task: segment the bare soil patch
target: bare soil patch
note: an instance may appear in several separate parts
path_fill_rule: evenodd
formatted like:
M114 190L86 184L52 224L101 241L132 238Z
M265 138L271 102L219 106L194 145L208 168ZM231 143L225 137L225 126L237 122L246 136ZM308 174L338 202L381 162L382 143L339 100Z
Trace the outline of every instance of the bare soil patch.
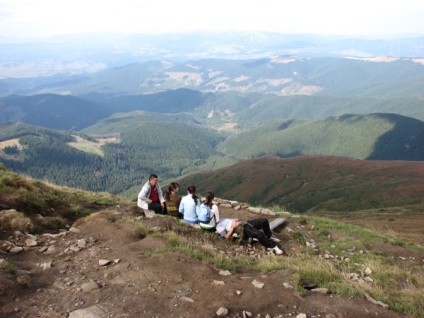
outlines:
M138 222L155 233L172 230L196 241L214 245L217 253L229 256L239 253L249 253L253 248L256 254L265 255L268 251L257 244L252 248L242 247L235 243L221 238L217 235L204 233L197 229L181 223L169 217L157 216L151 219L136 220L137 215L127 209L113 211L115 219L113 223L106 215L92 218L86 222L78 222L79 233L69 231L58 237L38 236L38 246L28 248L20 254L7 254L1 253L0 257L12 262L16 270L25 273L30 279L27 287L17 284L13 275L5 270L0 271L0 286L11 286L0 290L0 317L67 317L78 309L95 308L103 313L103 317L214 317L221 306L229 310L228 317L243 317L243 312L248 311L256 317L295 317L302 312L309 317L365 318L377 317L396 318L409 316L391 311L375 305L360 297L317 294L307 291L303 297L296 291L294 282L289 271L279 270L265 274L251 269L232 271L230 276L223 276L218 268L202 260L177 252L154 252L171 244L159 236L152 234L141 240L133 237L133 222ZM237 217L243 220L254 218L259 215L220 207L221 217ZM276 234L290 254L302 247L284 232ZM26 236L12 236L6 239L15 244L24 244ZM40 252L40 248L54 246L56 250L50 254ZM85 246L72 252L68 249L81 243L83 239ZM100 259L107 259L112 261L108 266L99 266ZM372 247L383 248L383 252L392 253L386 245ZM264 284L262 288L254 287L253 280ZM97 287L91 290L84 285L91 282ZM52 261L52 267L44 269L42 265ZM3 247L6 241L1 241Z

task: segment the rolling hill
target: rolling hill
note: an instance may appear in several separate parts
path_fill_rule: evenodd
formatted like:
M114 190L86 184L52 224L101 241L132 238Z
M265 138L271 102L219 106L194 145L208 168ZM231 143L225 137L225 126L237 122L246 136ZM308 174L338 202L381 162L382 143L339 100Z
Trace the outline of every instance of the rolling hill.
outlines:
M393 114L370 114L368 115L345 115L337 117L330 117L323 120L282 120L269 124L262 125L231 136L219 145L218 149L225 154L241 159L250 158L266 155L276 155L282 157L292 157L302 155L331 155L349 157L359 159L401 160L424 161L424 150L423 146L424 134L424 122L415 119Z
M424 163L420 162L388 161L364 161L339 157L309 156L303 156L294 158L285 159L276 157L265 157L246 160L231 166L208 172L194 174L178 180L182 189L193 184L197 187L199 193L203 193L208 190L214 191L217 196L268 207L277 206L292 212L324 213L328 211L332 211L340 213L370 209L381 209L397 207L416 206L416 211L423 211L424 199Z
M23 122L32 125L44 127L59 130L73 130L77 131L93 124L110 114L108 110L100 105L74 96L65 96L53 94L40 94L42 95L24 96L11 96L0 98L0 123L4 123Z

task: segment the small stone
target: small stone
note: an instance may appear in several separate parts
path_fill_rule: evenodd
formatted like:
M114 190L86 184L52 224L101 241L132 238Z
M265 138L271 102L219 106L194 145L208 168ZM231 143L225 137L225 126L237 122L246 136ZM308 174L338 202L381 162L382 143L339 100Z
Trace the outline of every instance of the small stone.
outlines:
M45 252L45 254L49 255L52 254L56 253L56 249L57 250L55 246L53 245L49 246L48 248Z
M225 284L225 282L223 281L213 280L213 284L217 286L224 286Z
M307 315L303 313L301 313L297 315L296 318L307 318Z
M372 274L372 270L368 267L367 267L364 272L365 272L366 275L368 275Z
M110 264L111 262L110 260L104 259L100 259L99 262L99 266L106 266Z
M221 307L217 310L216 314L218 317L227 316L229 312L227 308L223 307Z
M253 286L257 288L263 288L264 284L265 283L262 283L256 280L255 280L253 281L252 282Z
M310 291L322 294L329 294L329 290L326 288L315 288Z
M25 245L28 247L33 247L38 245L38 242L36 240L29 238L31 239L26 239L25 241Z
M121 259L115 259L113 262L116 264L120 263L121 261Z
M71 232L76 233L80 233L80 230L78 228L72 227L68 230Z
M351 260L349 258L345 258L344 261L345 263L349 263Z
M241 295L242 293L242 291L238 290L236 291L236 295Z
M24 249L23 247L15 247L11 248L9 252L13 254L17 254L22 252Z
M230 276L231 274L231 272L227 270L223 271L222 269L219 273L219 275L226 276Z
M81 285L81 287L82 291L87 292L92 290L99 289L99 287L97 283L93 280L91 280L87 283L85 283Z
M182 302L183 301L193 303L195 302L193 299L185 296L183 296L179 298Z
M86 240L85 239L81 239L77 241L77 246L81 248L85 248L87 244Z
M48 261L50 262L46 262L39 265L39 267L43 268L43 270L50 269L52 266L52 261Z
M364 280L365 281L369 283L373 283L375 281L370 277L365 277L363 278Z
M286 289L293 289L293 286L288 283L284 282L283 285Z

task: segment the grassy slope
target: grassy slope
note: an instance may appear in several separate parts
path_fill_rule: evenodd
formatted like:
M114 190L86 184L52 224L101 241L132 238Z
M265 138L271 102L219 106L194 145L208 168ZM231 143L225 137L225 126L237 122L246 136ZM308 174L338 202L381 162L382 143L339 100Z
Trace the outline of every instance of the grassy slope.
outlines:
M418 162L386 161L365 161L334 157L306 156L288 159L283 159L275 157L267 157L247 160L232 166L205 173L195 174L181 179L180 183L183 189L190 184L196 185L201 193L211 189L218 196L264 206L279 206L289 210L298 212L313 211L321 212L328 211L356 211L373 208L379 208L412 205L424 205L424 188L422 182L424 175L424 163Z

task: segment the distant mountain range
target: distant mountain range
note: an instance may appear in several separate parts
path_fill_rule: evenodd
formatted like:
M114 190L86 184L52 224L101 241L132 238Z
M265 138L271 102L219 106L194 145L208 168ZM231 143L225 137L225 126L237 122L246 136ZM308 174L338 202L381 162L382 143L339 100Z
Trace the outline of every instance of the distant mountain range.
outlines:
M127 65L86 74L0 80L0 160L9 169L56 183L96 191L106 191L134 198L134 190L151 171L160 174L162 180L171 180L202 171L210 171L237 163L243 160L272 155L287 158L303 156L342 156L356 159L424 161L424 101L422 89L424 83L423 60L416 58L361 58L272 56L258 59L236 60L209 59L180 62L160 60Z
M79 96L92 96L106 100L111 97L157 93L182 88L214 93L235 92L242 94L249 93L283 96L302 95L312 95L358 97L375 97L414 96L421 95L424 81L424 59L412 58L373 58L369 59L347 58L313 58L282 56L278 57L244 60L220 60L216 59L198 60L182 63L177 63L164 60L133 64L84 75L43 77L39 79L0 79L0 95L6 96L12 94L31 95L49 93Z
M167 60L175 62L183 62L204 59L254 59L277 56L332 57L343 57L347 56L364 57L386 56L395 57L424 57L424 37L384 38L360 38L341 36L322 36L306 34L284 34L264 32L198 32L196 33L181 33L142 35L102 34L72 35L42 39L33 39L26 42L18 42L14 39L4 39L0 46L0 78L16 78L46 76L58 74L81 74L134 63L141 63L154 60Z

